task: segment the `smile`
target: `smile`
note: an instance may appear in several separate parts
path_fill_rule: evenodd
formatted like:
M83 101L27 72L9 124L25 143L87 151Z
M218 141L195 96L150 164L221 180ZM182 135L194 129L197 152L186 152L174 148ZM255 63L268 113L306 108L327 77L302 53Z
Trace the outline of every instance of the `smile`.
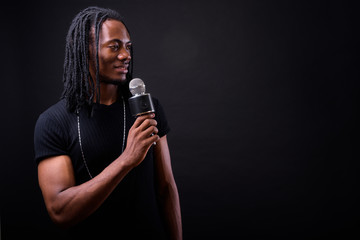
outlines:
M115 71L126 74L127 72L128 74L128 65L123 65L119 66L114 66L115 70Z

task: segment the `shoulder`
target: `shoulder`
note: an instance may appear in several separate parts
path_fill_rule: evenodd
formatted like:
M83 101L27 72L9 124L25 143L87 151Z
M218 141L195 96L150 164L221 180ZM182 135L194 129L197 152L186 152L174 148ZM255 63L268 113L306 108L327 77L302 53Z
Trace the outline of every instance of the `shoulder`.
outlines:
M66 113L67 111L66 107L66 103L65 99L63 99L59 101L51 106L39 115L41 116L39 117L49 117L53 116L62 115Z
M152 100L155 110L156 113L161 113L159 114L164 115L163 117L165 117L165 114L164 110L161 103L160 102L158 98L152 96Z
M158 135L161 137L167 134L170 130L170 129L165 112L160 102L157 98L153 97L152 96L153 105L154 103L155 113L155 118L158 123L157 128L158 126L159 131Z
M62 100L57 103L53 105L46 110L41 114L37 120L34 131L34 143L35 159L37 163L43 159L49 157L49 156L66 155L68 154L67 148L70 140L69 135L71 130L76 123L76 115L69 112L66 108L65 100Z
M152 98L153 103L156 110L159 108L162 108L162 106L158 98L152 96L151 98Z
M36 126L45 125L54 127L65 124L71 118L73 114L68 111L66 107L66 101L63 99L51 106L49 108L39 115L39 117L36 123Z

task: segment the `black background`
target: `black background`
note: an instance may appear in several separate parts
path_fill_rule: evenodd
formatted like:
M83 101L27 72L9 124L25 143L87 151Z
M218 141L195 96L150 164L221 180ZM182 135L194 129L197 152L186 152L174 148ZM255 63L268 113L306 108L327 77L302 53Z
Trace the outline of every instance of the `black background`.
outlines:
M123 15L130 30L135 52L135 76L143 79L149 92L162 102L172 129L168 136L174 172L180 195L183 221L184 239L306 239L332 237L347 239L352 235L359 236L359 138L359 56L356 48L358 43L358 7L345 1L99 1L47 1L3 6L1 18L1 88L2 92L1 127L1 233L3 240L38 237L52 239L61 235L48 218L37 182L36 166L33 159L33 129L39 114L58 100L62 91L62 70L66 32L74 16L82 9L91 5L116 9Z

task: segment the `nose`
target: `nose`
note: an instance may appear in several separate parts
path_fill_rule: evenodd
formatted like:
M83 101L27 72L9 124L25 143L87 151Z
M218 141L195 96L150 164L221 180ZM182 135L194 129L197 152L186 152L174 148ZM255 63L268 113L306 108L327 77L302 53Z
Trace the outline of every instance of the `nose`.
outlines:
M125 48L122 48L119 53L117 57L118 59L122 61L126 60L130 60L131 59L131 55L128 49L127 51Z

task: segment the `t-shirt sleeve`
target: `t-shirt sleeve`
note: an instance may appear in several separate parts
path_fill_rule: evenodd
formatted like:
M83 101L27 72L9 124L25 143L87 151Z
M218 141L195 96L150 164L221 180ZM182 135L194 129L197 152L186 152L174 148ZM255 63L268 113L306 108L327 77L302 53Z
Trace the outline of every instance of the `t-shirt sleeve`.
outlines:
M170 132L170 128L163 108L159 101L155 98L153 98L154 105L155 109L155 119L157 122L157 127L159 131L158 133L159 137L163 137L164 136Z
M64 155L68 154L66 150L65 142L65 138L63 129L53 120L46 114L42 114L38 119L35 126L34 135L34 146L35 160L37 164L42 160L48 157L60 155Z

